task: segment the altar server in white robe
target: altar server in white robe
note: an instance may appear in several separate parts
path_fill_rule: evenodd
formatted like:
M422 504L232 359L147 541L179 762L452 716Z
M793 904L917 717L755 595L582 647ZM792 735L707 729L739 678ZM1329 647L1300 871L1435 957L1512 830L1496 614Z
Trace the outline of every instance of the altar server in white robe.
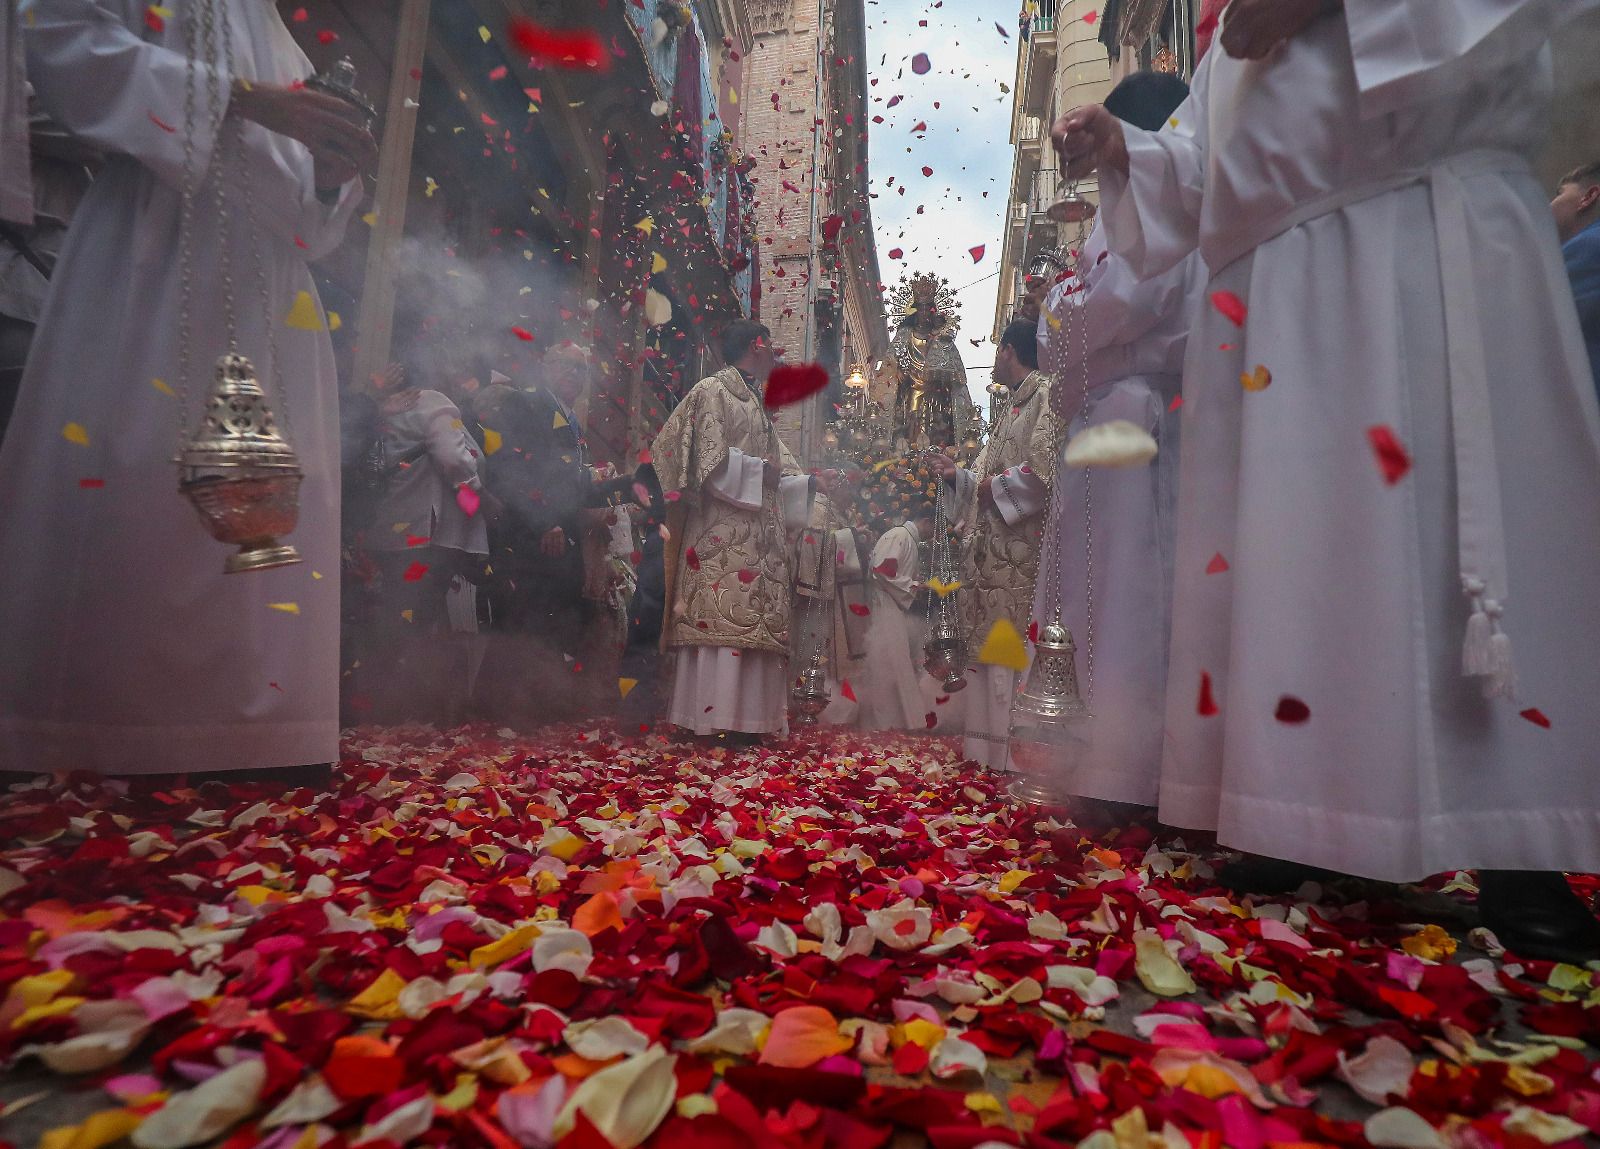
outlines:
M872 590L867 641L867 671L857 692L863 704L861 722L863 729L925 730L928 708L922 687L922 638L914 611L921 575L918 546L932 537L935 519L934 510L929 503L918 506L910 519L883 532L871 551L869 570Z
M219 25L232 31L233 74L220 47L200 64L194 121L185 119L186 34L197 5L181 4L157 31L137 0L49 0L24 13L29 73L42 108L59 124L106 152L107 161L82 202L59 259L0 460L0 571L0 768L21 771L76 769L111 774L292 768L329 762L338 756L339 421L334 360L306 262L336 248L363 194L358 169L376 154L371 139L337 99L293 86L312 72L271 3L219 0ZM290 538L305 560L300 566L225 576L226 548L211 539L177 487L180 308L183 290L179 221L186 143L191 140L199 192L191 241L192 347L187 414L192 429L201 416L215 361L226 349L222 253L231 255L239 348L254 364L304 469L299 526ZM207 77L215 72L225 106L222 122L209 114ZM297 300L318 331L284 325ZM278 363L268 357L267 325L277 325ZM218 180L227 202L226 227L214 204ZM256 283L256 259L264 270L266 301Z
M650 450L662 488L669 494L666 614L662 645L675 651L675 674L668 714L672 723L698 736L786 734L787 673L796 555L789 534L806 526L811 510L812 485L779 437L764 404L764 387L781 354L764 324L735 319L722 334L722 351L728 366L696 384L663 425Z
M1600 725L1593 720L1600 644L1600 418L1545 196L1528 163L1546 135L1552 74L1547 39L1595 0L1235 0L1173 126L1156 134L1124 126L1102 108L1075 109L1052 128L1071 176L1099 167L1108 245L1142 274L1159 274L1199 248L1213 276L1189 343L1161 818L1176 825L1215 828L1222 843L1280 859L1381 879L1409 880L1456 867L1483 867L1483 918L1521 954L1600 955L1595 920L1552 870L1600 870Z
M1093 713L1092 737L1082 758L1056 764L1071 791L1086 799L1153 806L1158 798L1169 631L1182 367L1191 316L1203 297L1206 272L1197 251L1152 279L1140 280L1124 258L1107 252L1102 228L1095 226L1079 255L1075 272L1050 289L1039 325L1040 366L1054 377L1057 412L1071 423L1063 445L1085 429L1118 420L1132 423L1155 439L1158 454L1147 466L1083 468L1057 463L1054 510L1059 543L1053 571L1040 571L1033 615L1043 626L1056 600L1077 645L1079 681ZM1104 105L1123 121L1152 131L1162 127L1187 95L1187 85L1176 76L1142 71L1119 82ZM1073 808L1080 823L1116 813L1087 801ZM1094 611L1092 680L1088 676L1091 634L1088 615L1091 591Z

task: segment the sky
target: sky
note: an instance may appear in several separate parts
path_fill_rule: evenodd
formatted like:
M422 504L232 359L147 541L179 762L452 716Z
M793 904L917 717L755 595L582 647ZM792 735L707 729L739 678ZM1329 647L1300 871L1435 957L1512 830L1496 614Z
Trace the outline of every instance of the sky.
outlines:
M891 291L905 272L932 272L948 279L961 304L962 327L957 342L968 369L968 386L980 408L985 409L994 347L990 342L1003 237L1002 228L1014 152L1008 138L1017 46L1016 4L977 0L866 0L869 91L867 114L884 118L869 125L872 208L882 276ZM930 69L915 75L911 62L919 52L927 55ZM898 261L888 255L897 248L904 254ZM976 260L971 249L984 247Z

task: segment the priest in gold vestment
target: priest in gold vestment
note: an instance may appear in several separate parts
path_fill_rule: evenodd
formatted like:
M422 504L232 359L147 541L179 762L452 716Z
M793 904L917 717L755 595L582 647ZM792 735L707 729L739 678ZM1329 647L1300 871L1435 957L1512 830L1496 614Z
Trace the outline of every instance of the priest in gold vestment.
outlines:
M1024 320L1011 323L1001 336L993 377L1009 391L1009 403L970 471L958 468L943 455L934 456L935 464L955 486L962 511L958 527L967 542L962 562L962 609L969 653L977 652L998 620L1006 620L1023 636L1029 632L1050 472L1058 444L1056 421L1050 411L1051 378L1038 370L1036 326ZM966 700L965 756L996 771L1006 767L1011 703L1019 672L1004 666L978 665L963 696Z
M652 445L651 456L664 492L673 501L669 517L667 611L662 643L675 652L675 676L669 709L669 721L698 735L732 732L756 734L786 733L786 687L794 571L787 531L804 526L810 507L810 482L781 441L763 404L762 389L778 357L767 328L751 320L737 320L723 333L722 352L729 366L696 384L670 416Z

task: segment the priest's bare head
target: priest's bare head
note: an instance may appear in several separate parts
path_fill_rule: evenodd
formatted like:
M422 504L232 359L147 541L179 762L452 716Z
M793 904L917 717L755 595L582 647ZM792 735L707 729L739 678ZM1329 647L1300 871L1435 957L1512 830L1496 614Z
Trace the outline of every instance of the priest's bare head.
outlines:
M993 371L995 380L1008 389L1014 389L1032 372L1038 369L1037 325L1023 318L1012 321L1003 331L1000 339Z
M542 382L551 392L570 405L580 398L590 374L591 364L591 353L586 349L569 341L554 346L542 357Z
M925 541L931 538L935 532L936 514L934 504L930 501L923 500L913 506L909 518L919 538Z
M1600 219L1600 159L1573 170L1561 179L1557 193L1551 204L1560 239L1564 242Z
M781 357L783 349L773 345L770 329L755 320L739 319L728 324L721 334L721 349L724 362L759 381L765 381Z

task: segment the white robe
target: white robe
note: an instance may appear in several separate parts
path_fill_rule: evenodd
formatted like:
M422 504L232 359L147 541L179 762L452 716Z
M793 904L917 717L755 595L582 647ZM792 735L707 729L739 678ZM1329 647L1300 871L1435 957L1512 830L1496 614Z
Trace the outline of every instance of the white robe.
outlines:
M869 561L872 593L867 640L867 670L857 691L862 702L861 727L871 730L925 730L928 710L922 690L921 643L912 611L919 579L917 533L910 521L884 531L874 546Z
M676 651L674 680L667 713L670 722L700 736L725 732L788 735L786 706L788 697L787 658L773 651L695 645L681 647ZM752 511L762 506L763 460L731 447L727 457L706 482L708 495ZM784 476L780 481L780 500L787 528L798 529L806 523L810 508L808 476Z
M115 774L282 767L337 758L339 667L339 429L335 369L328 334L283 325L298 292L315 292L306 263L336 248L361 196L354 181L334 207L315 199L311 156L301 145L246 124L241 158L229 125L220 149L204 110L202 72L194 156L203 183L195 218L190 428L195 426L225 341L219 252L224 242L210 193L220 166L227 174L240 350L252 360L282 423L285 407L302 469L299 526L289 538L305 562L267 572L224 575L227 548L211 539L177 487L178 407L163 387L178 390L179 223L185 113L182 8L160 34L147 28L143 0L55 0L34 7L27 27L30 79L51 118L109 153L66 239L0 459L0 635L0 769L78 769ZM311 71L271 3L229 0L239 75L288 84ZM251 251L259 251L271 297L262 315ZM269 374L265 325L276 322L280 369ZM259 224L249 229L239 188L247 182ZM69 423L83 428L86 446L62 435Z
M1214 828L1225 845L1383 879L1404 880L1455 867L1600 870L1600 725L1592 720L1600 644L1600 418L1545 196L1527 163L1545 136L1551 80L1547 36L1593 0L1345 0L1343 14L1321 19L1259 63L1209 53L1174 127L1155 135L1127 128L1132 175L1101 180L1109 244L1147 275L1171 266L1198 246L1212 272L1209 291L1234 293L1249 309L1242 330L1209 304L1193 326L1185 372L1184 432L1161 816L1175 825ZM1518 701L1485 698L1484 677L1462 675L1469 611L1497 599L1522 681ZM1371 427L1389 427L1412 458L1411 472L1389 486L1367 437ZM1261 364L1272 374L1266 390L1244 391L1239 377ZM1216 713L1200 713L1201 678L1208 676ZM1488 588L1469 603L1463 574Z
M1065 788L1086 797L1154 805L1159 791L1169 629L1180 410L1170 409L1178 394L1191 315L1202 298L1206 272L1197 252L1152 279L1140 280L1124 259L1108 253L1099 226L1088 236L1076 275L1052 288L1039 324L1040 363L1056 377L1055 391L1071 424L1062 446L1085 428L1120 419L1134 423L1156 438L1159 453L1149 465L1129 468L1067 468L1058 462L1053 508L1058 549L1053 579L1042 567L1033 612L1042 625L1052 612L1051 591L1058 595L1063 621L1076 640L1079 684L1094 717L1084 758L1055 766L1071 771ZM1093 596L1094 629L1088 628L1089 589ZM1086 585L1092 546L1092 588Z

